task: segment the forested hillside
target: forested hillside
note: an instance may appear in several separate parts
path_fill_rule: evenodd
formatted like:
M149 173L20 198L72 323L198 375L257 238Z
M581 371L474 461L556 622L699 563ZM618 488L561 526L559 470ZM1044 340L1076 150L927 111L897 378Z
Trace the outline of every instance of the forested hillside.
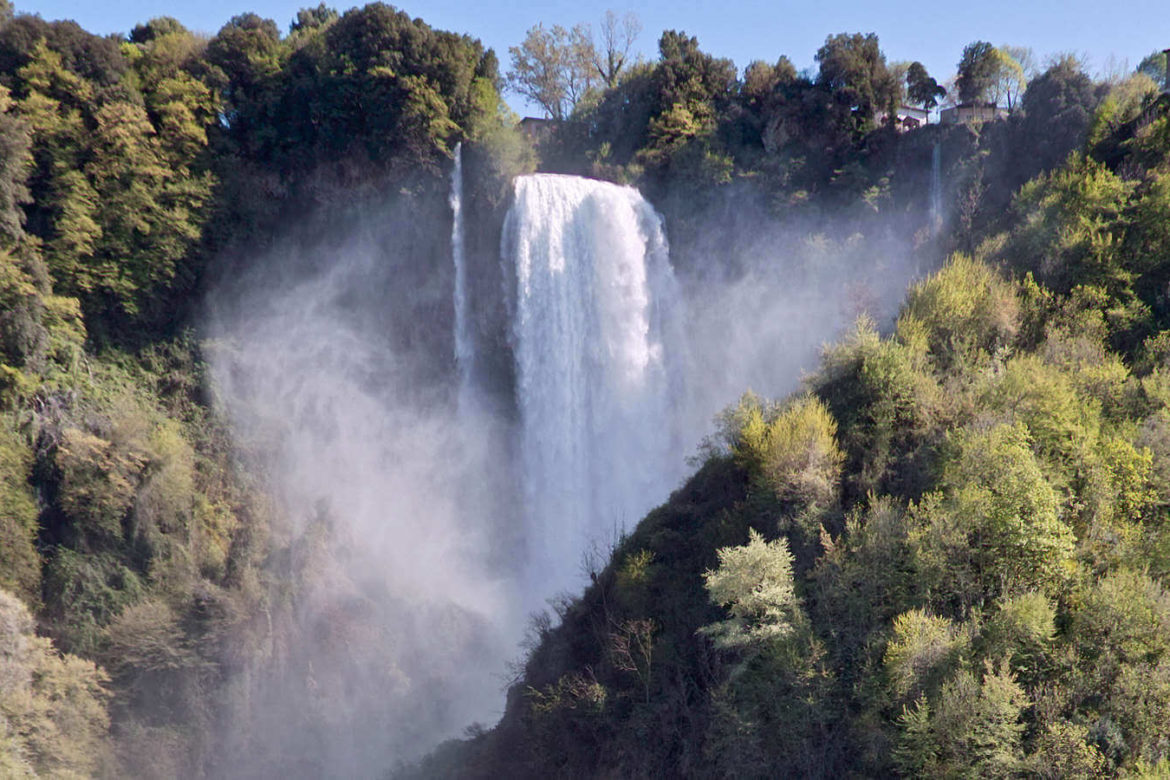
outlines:
M301 11L288 27L245 13L206 37L163 17L107 38L0 3L0 775L18 777L228 777L246 752L267 776L329 776L310 741L267 754L223 724L249 688L360 620L333 614L307 625L302 612L345 523L324 507L286 507L274 496L272 467L233 431L208 365L218 344L201 328L206 311L275 246L319 242L392 212L380 278L410 303L385 312L385 346L434 355L422 393L453 396L449 178L454 148L464 144L468 254L475 284L500 287L500 237L512 177L538 169L636 184L662 212L680 282L694 288L736 276L783 235L793 276L857 318L791 398L746 396L722 415L688 482L618 542L583 594L565 597L555 617L537 621L498 726L483 725L404 773L425 776L1161 776L1170 768L1170 111L1159 91L1166 57L1155 54L1125 78L1095 81L1073 57L1025 70L1023 53L977 41L956 56L964 100L1010 95L1011 115L981 124L930 125L901 134L879 117L905 100L932 108L946 91L917 63L887 63L875 35L831 35L804 73L786 56L739 71L683 31L663 32L656 60L633 62L602 40L583 61L607 63L576 93L542 93L560 120L532 141L500 98L524 86L526 40L504 65L472 36L436 30L381 2L342 12L323 5ZM497 397L510 398L511 357L499 310L481 310L475 324L495 349L482 366ZM357 695L319 670L298 681L306 721L322 696ZM923 271L894 315L885 303L904 297L889 257ZM294 278L320 257L262 270Z
M241 457L215 404L197 324L210 278L239 273L249 253L267 245L294 219L307 234L337 218L340 211L390 189L408 200L445 204L445 167L455 141L474 138L490 147L502 132L494 57L469 37L436 31L381 3L341 15L323 6L300 13L286 35L271 21L247 14L234 18L209 40L164 17L138 26L125 38L98 38L70 22L48 22L3 4L0 20L0 446L0 593L0 775L170 777L226 774L231 755L215 754L217 718L231 680L255 658L267 657L312 562L300 553L300 570L281 570L281 558L312 547L272 503L263 469ZM423 236L444 254L446 239Z

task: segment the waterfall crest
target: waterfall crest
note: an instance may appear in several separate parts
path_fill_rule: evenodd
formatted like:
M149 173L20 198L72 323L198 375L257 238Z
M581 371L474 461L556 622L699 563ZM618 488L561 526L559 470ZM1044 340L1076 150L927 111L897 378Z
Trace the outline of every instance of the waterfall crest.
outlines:
M665 499L681 473L682 459L673 445L672 414L677 388L671 378L670 361L677 350L668 318L678 309L678 294L659 214L632 188L571 176L540 174L518 178L504 233L503 254L513 265L516 287L511 316L520 421L519 445L532 579L544 590L575 585L580 558L591 544L604 545Z

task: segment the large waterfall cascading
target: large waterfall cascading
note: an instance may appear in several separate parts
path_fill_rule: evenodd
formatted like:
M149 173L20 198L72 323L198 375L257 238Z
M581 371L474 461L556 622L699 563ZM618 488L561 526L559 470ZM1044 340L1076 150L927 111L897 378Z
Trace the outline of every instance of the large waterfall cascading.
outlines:
M574 585L581 557L591 544L604 545L665 499L681 473L682 459L674 445L672 416L677 388L671 378L670 361L677 349L668 318L677 311L678 295L659 215L634 189L571 176L537 174L516 179L514 201L505 225L503 256L513 264L516 284L512 328L517 374L517 400L521 417L520 454L530 559L530 579L540 588Z
M460 142L455 148L449 202L452 212L452 225L451 246L454 268L454 354L459 382L459 403L461 408L465 407L469 399L474 346L468 309L466 262L464 244L462 147Z

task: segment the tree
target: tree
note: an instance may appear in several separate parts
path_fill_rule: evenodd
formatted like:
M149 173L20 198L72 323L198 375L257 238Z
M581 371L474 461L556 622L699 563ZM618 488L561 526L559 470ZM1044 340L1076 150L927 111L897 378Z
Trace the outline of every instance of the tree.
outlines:
M965 47L958 67L957 88L960 103L965 104L986 101L993 87L996 75L998 55L994 46L986 41L977 41Z
M924 697L912 708L905 708L899 722L902 737L895 752L895 762L904 774L911 776L937 775L944 777L1014 777L1023 769L1023 753L1021 744L1024 728L1021 715L1029 699L1005 664L995 667L989 663L985 667L982 679L965 670L960 671L944 684L940 695L929 701Z
M757 471L764 481L781 499L823 506L833 504L836 497L844 457L836 443L837 425L824 403L815 396L809 395L797 399L781 412L766 410L746 397L741 403L743 419L733 450L740 461L748 468Z
M165 35L180 34L188 34L187 29L177 20L172 17L165 16L155 18L144 24L135 25L130 34L129 39L132 43L145 44Z
M1038 590L1054 595L1067 577L1076 542L1071 529L1059 518L1060 497L1045 477L1025 425L1000 424L988 430L959 431L950 438L953 451L942 468L941 491L928 494L911 510L916 527L910 536L917 550L920 571L932 590L936 603L963 613L965 609L985 603L989 597Z
M657 106L659 112L668 111L674 104L681 103L694 113L708 114L713 118L731 100L737 72L734 63L730 59L717 58L702 51L697 38L680 31L670 30L663 32L658 45L661 60L655 69L655 85L658 91Z
M1023 75L1026 80L1030 80L1036 76L1039 75L1040 71L1034 51L1029 47L1009 45L1005 45L997 46L998 50L1015 60L1020 65Z
M1155 81L1160 87L1165 84L1167 71L1167 54L1163 51L1155 51L1145 57L1136 68L1136 72L1143 73Z
M295 19L290 25L290 32L295 33L301 31L307 31L319 29L339 18L338 11L322 2L316 8L305 8L298 11Z
M567 118L581 99L592 88L597 56L585 25L577 25L570 32L558 25L546 30L541 24L529 30L521 45L509 48L512 65L506 76L508 86L515 92L537 103L549 117L559 120Z
M1017 142L1021 148L1029 148L1028 156L1016 167L1021 182L1041 172L1055 168L1066 160L1070 153L1083 146L1095 111L1107 88L1096 86L1075 57L1061 58L1028 85L1020 104L1023 115L1019 130L1022 136Z
M632 13L625 14L620 20L612 10L607 10L601 27L600 46L595 46L593 62L598 74L608 88L612 88L616 85L628 58L630 51L642 28L638 17Z
M30 194L26 184L31 156L32 139L29 126L17 116L8 89L0 84L0 247L13 244L23 236L25 215L22 207L30 200Z
M719 567L704 574L704 581L711 601L726 608L730 615L728 619L703 627L702 632L712 637L717 648L744 651L762 648L789 635L799 620L801 606L793 588L792 557L783 538L767 543L755 529L749 529L749 542L742 546L718 549Z
M1013 57L1003 49L997 48L994 52L994 59L993 78L989 94L991 101L999 105L1005 105L1009 111L1014 108L1027 84L1027 80L1022 65Z
M872 118L876 112L895 107L900 87L895 76L889 70L875 34L842 34L829 37L815 55L819 66L817 84L829 92L837 106L850 114L856 122L863 124Z
M947 92L934 78L930 77L924 66L917 61L910 64L906 73L907 94L911 103L920 105L928 111L937 106L940 99L946 96Z
M18 766L26 776L63 777L103 776L110 770L109 761L106 675L91 662L72 655L60 655L48 639L36 636L33 631L34 622L26 607L7 591L0 590L0 753L0 769L7 769L5 762Z
M938 368L946 370L958 365L969 365L980 362L1010 345L1019 327L1019 306L1015 289L991 268L964 255L956 254L936 273L917 283L910 289L898 320L898 334L902 341L928 355Z

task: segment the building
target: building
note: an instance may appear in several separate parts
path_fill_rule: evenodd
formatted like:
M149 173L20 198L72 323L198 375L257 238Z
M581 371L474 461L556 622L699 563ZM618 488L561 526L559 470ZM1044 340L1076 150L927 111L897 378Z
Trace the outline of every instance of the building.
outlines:
M546 140L553 132L559 121L553 119L532 117L524 117L519 123L519 128L531 141L538 144Z
M998 106L993 103L966 103L941 110L940 115L940 124L970 124L986 122L1007 117L1009 113L1007 109Z
M925 125L929 120L929 112L925 109L907 105L900 105L897 110L895 116L895 127L898 132L906 132ZM888 124L889 118L885 111L879 111L875 116L875 122L880 126Z

